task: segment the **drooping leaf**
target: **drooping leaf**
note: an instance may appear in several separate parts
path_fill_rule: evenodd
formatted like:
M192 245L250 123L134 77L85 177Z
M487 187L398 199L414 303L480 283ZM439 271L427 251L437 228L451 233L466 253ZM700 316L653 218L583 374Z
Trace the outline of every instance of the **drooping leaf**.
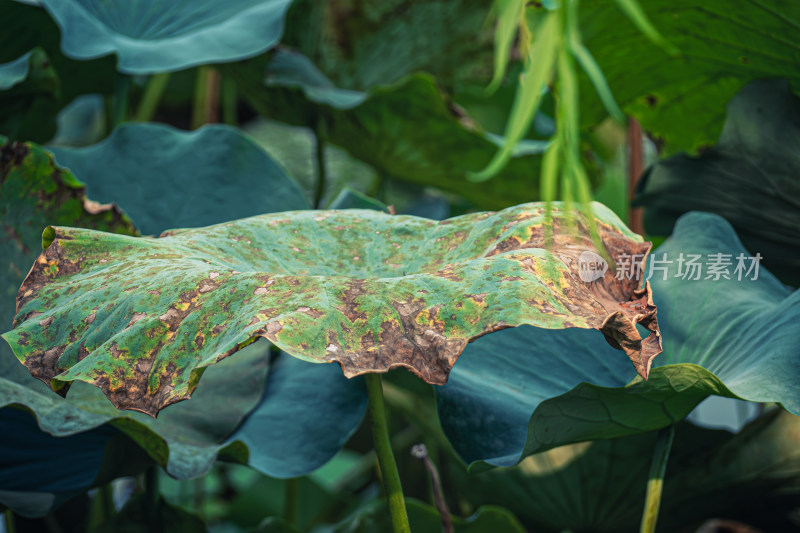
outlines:
M664 338L664 354L657 359L646 383L625 370L612 350L583 331L553 331L521 327L483 338L470 345L452 372L449 383L438 390L439 416L448 438L462 458L476 467L514 465L526 456L568 443L638 434L664 427L684 418L705 397L717 395L762 402L777 402L793 413L800 414L800 369L797 357L799 342L793 328L800 313L800 291L791 292L762 267L756 280L735 274L738 253L750 257L727 222L714 214L690 213L680 219L671 238L648 259L654 268L651 282L659 310L659 322ZM727 255L733 259L728 279L705 279L715 254ZM683 278L688 269L678 270L689 256L697 255L704 270L701 279Z
M600 0L581 4L581 28L586 46L594 56L609 82L613 94L625 112L637 118L644 128L660 140L666 153L675 153L682 150L692 152L715 141L721 131L726 103L745 85L754 79L784 77L789 79L795 89L800 88L800 58L797 54L800 8L795 2L783 0L711 0L701 3L691 0L651 0L638 2L644 13L662 36L679 50L681 55L673 56L654 43L630 22L623 18L615 0ZM581 111L584 125L598 125L606 113L586 78L580 92L582 96Z
M78 148L55 147L51 149L58 163L71 169L85 182L92 197L101 201L118 201L144 234L157 234L165 229L163 221L167 212L171 227L195 227L258 214L275 209L306 209L308 205L295 181L262 149L249 138L230 126L210 125L191 132L183 131L162 124L127 124L119 127L108 138L93 146ZM169 176L169 179L151 179L143 187L142 176Z
M66 55L75 59L93 59L116 53L118 70L131 74L143 74L177 70L202 64L240 60L261 53L276 44L282 35L285 14L292 0L239 0L222 4L215 2L172 2L168 10L156 0L107 4L97 0L42 0L41 4L46 8L58 25L62 33L61 47Z
M713 518L738 519L763 531L788 531L794 528L790 515L800 492L800 450L796 445L800 432L800 417L777 410L748 425L740 434L733 435L725 431L702 429L683 422L678 424L666 472L658 526L666 531L694 531L706 520ZM576 532L603 532L636 531L640 523L649 466L655 441L655 433L575 444L528 457L518 467L466 475L456 470L454 480L462 497L492 504L502 504L514 512L529 530L556 533L566 530Z
M43 49L37 47L11 62L0 64L0 135L5 135L17 140L47 141L55 134L55 117L60 105L60 81L47 56Z
M454 533L481 533L491 531L507 533L523 533L525 529L511 512L502 507L488 505L479 507L472 516L465 518L457 516L451 517ZM392 529L389 512L385 500L371 502L359 509L340 523L335 525L332 531L336 533L381 533ZM436 508L414 499L406 498L406 505L410 528L416 533L438 533L442 531L442 523L439 513Z
M779 80L762 80L751 83L729 102L726 122L717 144L697 157L682 154L660 161L650 168L640 182L635 204L645 206L645 225L650 234L668 235L679 215L692 210L718 213L731 223L747 248L762 255L767 268L784 281L796 286L800 284L800 183L797 177L800 172L800 100L791 93L786 82Z
M401 181L435 187L461 195L476 206L491 209L505 208L518 202L538 199L538 171L540 147L535 154L526 151L513 157L504 170L490 183L478 184L468 181L467 174L486 165L498 150L494 140L478 130L468 116L448 103L431 76L421 74L410 76L392 85L375 87L365 94L335 87L305 58L292 51L278 50L269 60L265 57L226 67L226 71L236 77L241 94L264 116L294 124L321 129L328 141L347 150L352 156L373 166L379 174Z
M649 286L638 291L639 282L606 270L583 282L581 253L599 259L582 214L556 206L550 221L542 204L525 204L496 213L475 213L440 222L368 211L299 211L254 217L206 228L168 231L159 238L133 238L72 228L48 227L43 238L47 246L19 291L15 329L3 335L32 374L64 394L74 380L97 384L117 407L152 413L191 394L204 369L262 336L291 355L312 362L338 362L348 377L404 366L429 383L442 384L468 342L494 331L524 324L553 329L570 327L600 329L610 344L624 350L640 374L646 377L653 358L660 352L660 341ZM650 249L601 204L593 204L600 235L611 259L635 265ZM652 331L644 342L634 326L638 322ZM545 222L552 227L552 247L545 249Z

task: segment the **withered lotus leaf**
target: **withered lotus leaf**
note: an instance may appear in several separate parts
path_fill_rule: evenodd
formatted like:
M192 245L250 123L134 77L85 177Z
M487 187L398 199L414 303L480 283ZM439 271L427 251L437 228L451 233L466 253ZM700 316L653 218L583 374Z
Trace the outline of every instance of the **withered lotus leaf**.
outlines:
M308 362L338 362L347 377L404 366L430 384L444 384L453 365L469 342L488 333L525 324L552 329L576 327L601 330L610 344L624 351L645 379L652 360L662 348L649 284L641 289L640 276L616 271L626 265L642 266L650 245L628 230L604 205L591 205L605 251L595 249L585 217L556 203L548 216L544 204L531 202L494 213L474 213L439 222L366 210L285 212L253 217L204 228L167 231L158 238L138 238L73 228L47 227L44 237L45 248L19 290L14 329L3 335L30 373L64 395L73 380L87 381L101 388L117 408L138 410L154 415L163 407L189 397L206 367L234 353L258 337L264 337L289 354ZM586 251L611 258L611 268L594 270L593 281L580 271ZM640 323L651 331L643 341L635 326Z

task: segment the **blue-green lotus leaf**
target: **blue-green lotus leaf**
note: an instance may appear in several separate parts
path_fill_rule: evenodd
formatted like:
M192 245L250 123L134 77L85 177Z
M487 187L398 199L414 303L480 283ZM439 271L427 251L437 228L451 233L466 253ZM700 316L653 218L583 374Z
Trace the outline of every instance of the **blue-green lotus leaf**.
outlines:
M308 204L296 182L261 148L251 139L232 127L221 125L211 125L189 132L160 124L127 124L118 128L106 139L95 145L78 148L56 147L51 148L59 164L69 168L87 184L88 193L93 200L105 203L116 202L132 217L143 234L157 235L166 229L164 222L169 219L169 227L189 227L202 226L276 210L307 209Z
M677 424L665 476L659 518L659 531L696 531L700 524L711 518L735 518L762 531L793 531L791 515L800 492L797 474L800 464L800 418L778 408L745 426L739 434L699 428L685 421ZM516 514L530 532L557 533L564 531L606 533L638 531L656 432L641 435L573 444L531 456L515 467L468 474L461 468L450 468L451 480L461 498L482 503L503 505Z
M158 0L141 0L108 3L102 0L42 0L42 4L57 22L62 32L61 46L65 54L75 59L92 59L115 53L118 57L117 69L124 73L141 74L178 70L197 65L240 60L261 53L276 44L282 36L285 14L292 0L239 0L216 2L212 0L172 1L166 6Z
M614 357L612 348L578 330L548 331L531 328L512 328L475 341L467 348L451 374L449 383L438 390L439 415L446 434L465 462L499 466L512 466L528 455L573 442L633 435L664 427L684 418L698 403L710 395L734 397L752 401L781 403L790 412L800 415L800 340L795 333L800 311L800 291L792 292L762 267L756 280L734 274L738 255L750 258L728 222L716 215L690 212L678 221L673 236L652 255L648 262L672 260L672 264L656 262L651 281L664 343L664 354L656 360L647 382L637 378ZM730 254L729 279L685 279L677 276L680 256L700 255L707 272L711 264L708 254Z
M248 465L272 477L285 478L299 477L325 464L339 451L361 422L367 403L366 389L362 378L346 379L337 365L311 364L283 354L274 364L266 385L263 399L228 441L242 441L249 449Z

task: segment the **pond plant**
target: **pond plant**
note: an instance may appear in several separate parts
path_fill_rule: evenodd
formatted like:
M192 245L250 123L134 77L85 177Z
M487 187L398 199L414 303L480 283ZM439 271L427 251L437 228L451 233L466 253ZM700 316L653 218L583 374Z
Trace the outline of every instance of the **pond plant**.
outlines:
M28 531L49 523L64 531L511 531L713 531L739 527L796 529L800 425L800 366L798 262L800 104L797 97L800 8L784 0L530 2L321 2L274 0L111 4L85 0L0 1L8 25L0 41L0 206L2 264L0 303L0 505L6 509L6 531ZM725 429L702 420L712 401L739 412Z

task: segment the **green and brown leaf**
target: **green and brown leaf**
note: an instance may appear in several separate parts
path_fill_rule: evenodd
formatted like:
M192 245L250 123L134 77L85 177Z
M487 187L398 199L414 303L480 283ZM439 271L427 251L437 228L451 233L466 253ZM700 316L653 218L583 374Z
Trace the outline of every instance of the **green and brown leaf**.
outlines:
M549 221L542 203L519 205L497 213L475 213L439 222L372 211L298 211L258 216L206 228L167 231L159 238L136 238L71 228L49 227L44 236L46 247L18 292L15 329L3 335L32 374L63 395L75 379L98 385L118 408L139 410L154 415L162 408L190 396L205 368L263 336L292 356L312 362L338 362L347 377L404 366L429 383L442 385L466 344L486 334L524 324L551 329L575 327L601 330L610 344L625 351L642 377L647 377L652 360L662 349L649 284L640 290L637 279L616 278L613 267L595 282L581 281L578 258L585 251L595 251L585 217L556 204ZM651 247L630 231L606 208L594 203L599 234L614 264L624 264L627 257L644 257ZM636 330L638 322L652 331L644 341Z

